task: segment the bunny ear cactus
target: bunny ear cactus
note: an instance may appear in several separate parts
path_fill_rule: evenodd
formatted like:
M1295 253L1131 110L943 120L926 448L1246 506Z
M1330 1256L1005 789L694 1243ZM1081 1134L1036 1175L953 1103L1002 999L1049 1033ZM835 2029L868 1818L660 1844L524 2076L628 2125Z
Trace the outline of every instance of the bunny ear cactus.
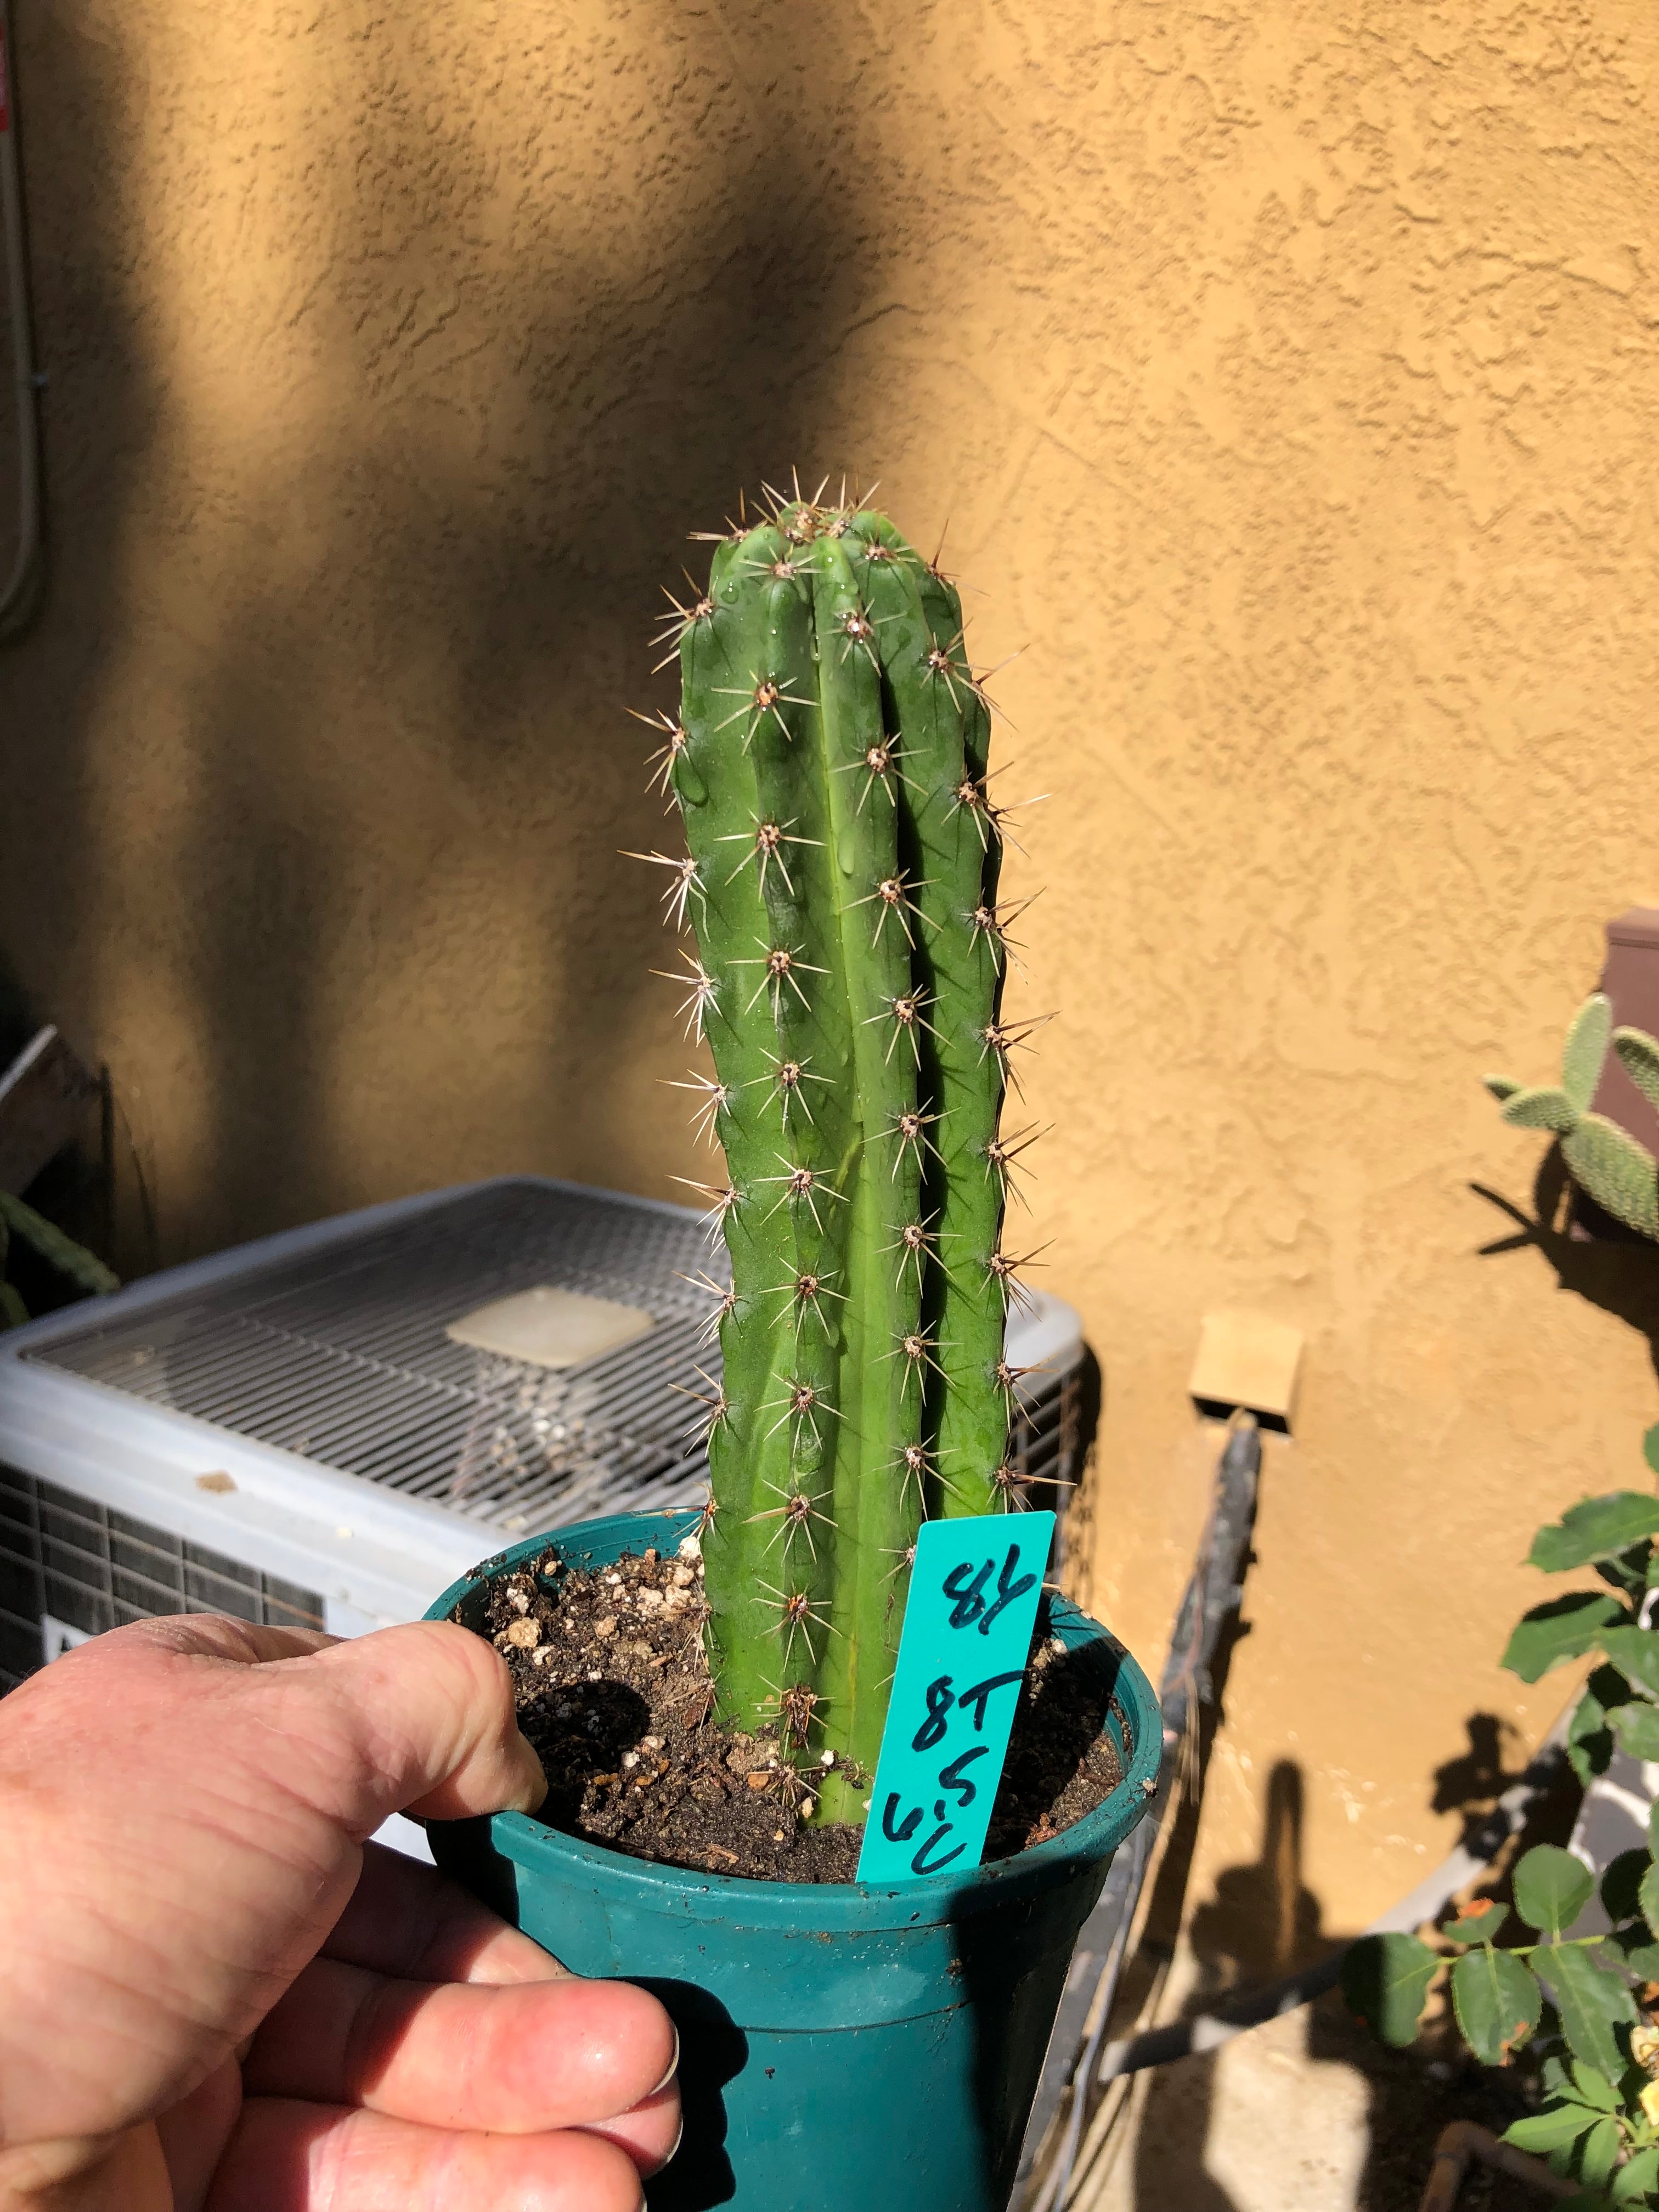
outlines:
M1590 1109L1610 1042L1626 1073L1650 1102L1659 1108L1659 1042L1640 1030L1612 1027L1611 1002L1598 993L1586 1001L1571 1024L1565 1044L1559 1086L1522 1087L1503 1077L1487 1076L1486 1085L1500 1102L1504 1119L1514 1126L1549 1130L1559 1137L1564 1158L1576 1182L1606 1212L1649 1237L1659 1240L1659 1163L1626 1130Z
M1000 1241L1007 1181L1022 1143L999 1136L1009 1060L1029 1030L1000 1016L1007 951L999 904L1000 811L987 795L989 709L963 656L957 593L882 515L797 499L719 542L707 590L673 607L663 640L678 653L683 696L656 766L684 820L688 856L647 855L667 869L670 915L696 934L686 973L690 1025L708 1039L716 1074L692 1079L702 1133L724 1148L728 1185L714 1194L732 1270L715 1312L723 1367L709 1400L712 1497L703 1538L710 1656L720 1720L742 1729L775 1721L788 1752L875 1766L916 1532L924 1516L991 1512L1021 1502L1006 1447L1018 1377L1003 1358L1006 1308L1023 1293ZM819 1801L830 1817L862 1819L863 1801L837 1763Z

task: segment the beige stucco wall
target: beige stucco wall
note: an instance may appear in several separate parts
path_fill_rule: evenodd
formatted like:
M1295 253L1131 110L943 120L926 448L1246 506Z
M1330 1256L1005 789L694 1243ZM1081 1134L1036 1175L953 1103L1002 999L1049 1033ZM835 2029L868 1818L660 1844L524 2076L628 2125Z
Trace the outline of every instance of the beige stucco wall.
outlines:
M693 1156L667 1077L684 1065L645 872L617 854L663 834L625 708L662 702L643 642L682 537L768 474L853 471L974 583L971 637L1015 723L1005 792L1054 791L1030 820L1027 1011L1059 1010L1030 1078L1033 1113L1052 1122L1031 1232L1105 1364L1094 1593L1153 1660L1200 1516L1206 1456L1182 1391L1203 1313L1237 1304L1295 1322L1308 1336L1300 1435L1273 1455L1197 1886L1256 1856L1267 1772L1287 1759L1306 1775L1305 1879L1329 1928L1352 1926L1419 1876L1456 1833L1430 1795L1478 1711L1535 1735L1557 1702L1496 1672L1530 1527L1579 1491L1628 1479L1653 1401L1653 1256L1480 1251L1513 1224L1474 1180L1526 1207L1540 1143L1498 1127L1479 1073L1544 1070L1613 910L1658 889L1649 768L1659 659L1657 16L1646 2L1041 0L813 8L799 0L479 0L391 12L359 0L18 0L19 65L49 427L52 590L38 629L0 659L0 946L10 981L112 1066L172 1258L330 1209L515 1165L668 1194Z

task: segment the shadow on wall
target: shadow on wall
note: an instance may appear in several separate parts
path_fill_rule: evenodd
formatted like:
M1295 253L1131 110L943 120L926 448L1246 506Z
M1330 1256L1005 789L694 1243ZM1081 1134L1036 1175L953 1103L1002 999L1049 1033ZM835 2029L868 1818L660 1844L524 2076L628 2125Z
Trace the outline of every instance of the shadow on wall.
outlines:
M1322 1933L1319 1905L1302 1880L1304 1787L1301 1768L1288 1761L1277 1763L1268 1778L1261 1850L1255 1860L1228 1869L1217 1880L1212 1899L1192 1913L1188 1936L1200 1972L1182 2015L1205 2011L1229 1992L1270 1982L1322 1955L1330 1942ZM1177 2203L1190 2212L1236 2212L1237 2200L1206 2168L1214 2098L1214 2058L1202 2057L1177 2063L1153 2075L1138 2127L1134 2200L1139 2212L1164 2212Z
M1558 1143L1552 1143L1540 1159L1532 1194L1531 1212L1485 1184L1471 1183L1470 1189L1515 1224L1514 1232L1500 1236L1480 1248L1480 1257L1493 1257L1536 1249L1555 1271L1559 1288L1579 1296L1638 1331L1646 1339L1656 1376L1659 1376L1659 1247L1626 1231L1613 1238L1578 1242L1569 1234L1567 1224L1571 1184Z
M1196 2212L1256 2212L1274 2178L1298 2205L1318 2203L1335 2212L1403 2212L1419 2201L1438 2131L1453 2118L1472 2118L1499 2133L1525 2106L1513 2075L1479 2067L1443 2027L1409 2052L1389 2051L1347 2015L1334 1991L1313 2006L1218 2053L1176 2062L1152 2075L1137 2127L1133 2199L1138 2212L1165 2212L1176 2204ZM1192 1915L1188 1939L1200 1971L1181 2016L1204 2012L1231 1992L1261 1986L1317 1962L1345 1939L1323 1929L1320 1905L1304 1881L1304 1773L1295 1762L1280 1761L1269 1775L1260 1848L1255 1858L1222 1871L1210 1899ZM1435 1770L1431 1808L1461 1816L1466 1838L1520 1772L1506 1766L1504 1730L1492 1714L1467 1717L1468 1750ZM1564 1788L1536 1812L1528 1840L1565 1842L1575 1808L1572 1790ZM1220 2132L1229 2165L1250 2179L1237 2196L1215 2175L1218 2064L1236 2069ZM1468 2191L1471 2211L1487 2201L1488 2182L1477 2176Z
M676 236L611 258L592 220L580 253L550 240L584 178L547 173L559 147L544 144L523 254L491 264L477 216L498 147L428 127L422 34L364 3L324 19L329 69L356 71L340 112L375 118L360 163L317 147L329 207L294 217L317 267L276 268L246 341L254 390L264 347L283 348L289 389L274 422L222 425L189 412L191 337L163 361L143 246L145 159L165 195L180 185L145 132L144 9L120 46L98 9L21 9L19 71L41 353L50 374L48 582L40 617L4 671L18 708L0 743L11 827L0 823L0 933L38 1009L100 1008L104 1036L81 1036L170 1162L160 1192L167 1259L376 1195L515 1165L646 1187L661 1178L649 1073L679 1072L651 875L619 853L678 838L643 787L647 738L623 713L672 699L672 676L649 677L648 635L689 525L720 523L742 483L828 453L836 343L860 311L873 181L854 159L824 167L838 118L798 107L787 131L677 125ZM781 16L755 31L754 75L786 74L811 99L796 50L817 34ZM169 313L222 322L240 245L222 246ZM661 0L661 31L720 48L719 27L688 23ZM205 133L210 94L191 85L181 127Z
M1434 1770L1431 1810L1438 1814L1457 1814L1462 1821L1459 1845L1469 1846L1504 1790L1519 1780L1526 1765L1522 1739L1512 1724L1486 1711L1469 1715L1465 1723L1468 1741L1468 1750ZM1506 1765L1506 1753L1516 1754L1513 1769Z

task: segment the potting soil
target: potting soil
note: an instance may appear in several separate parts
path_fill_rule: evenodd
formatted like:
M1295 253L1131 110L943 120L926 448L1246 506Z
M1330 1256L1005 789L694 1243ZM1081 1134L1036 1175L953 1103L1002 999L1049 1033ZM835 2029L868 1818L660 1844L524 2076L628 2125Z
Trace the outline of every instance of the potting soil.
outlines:
M554 1826L645 1860L765 1881L836 1882L854 1880L863 1831L855 1826L813 1820L816 1786L829 1765L811 1727L805 1743L781 1741L776 1725L747 1735L717 1727L702 1631L708 1613L695 1538L667 1557L650 1549L592 1572L563 1566L556 1553L491 1583L488 1632L513 1673L520 1726L539 1755L550 1788L538 1817ZM1097 1668L1069 1653L1045 1631L1041 1614L984 1855L988 1861L1048 1840L1100 1803L1121 1779L1121 1766L1104 1727L1107 1698ZM842 1762L854 1786L868 1787L869 1774Z

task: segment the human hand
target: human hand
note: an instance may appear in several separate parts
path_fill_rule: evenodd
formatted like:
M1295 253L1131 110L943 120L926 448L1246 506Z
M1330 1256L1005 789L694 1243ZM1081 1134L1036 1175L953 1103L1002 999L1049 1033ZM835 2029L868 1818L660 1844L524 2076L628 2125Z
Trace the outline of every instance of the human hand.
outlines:
M195 1615L134 1623L70 1652L0 1702L0 2212L639 2212L641 2179L672 2156L679 2130L676 2032L655 1999L627 1983L578 1979L432 1869L363 1841L393 1810L443 1819L539 1804L546 1785L535 1755L516 1729L507 1670L485 1641L449 1624L412 1624L352 1641Z

